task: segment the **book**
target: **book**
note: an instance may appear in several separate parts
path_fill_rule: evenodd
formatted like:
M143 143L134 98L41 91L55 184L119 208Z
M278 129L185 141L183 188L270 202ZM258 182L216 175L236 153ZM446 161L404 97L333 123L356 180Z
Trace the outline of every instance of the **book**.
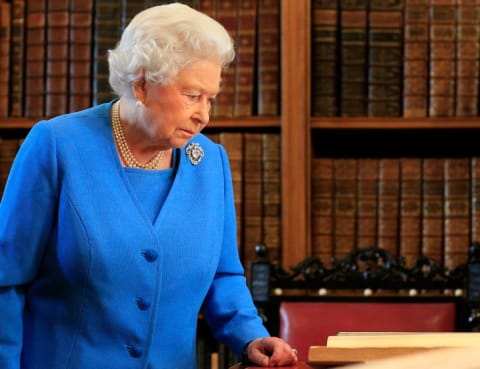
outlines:
M311 354L307 363L314 368L321 368L337 366L341 366L346 369L375 369L422 369L428 367L440 369L473 369L478 368L478 348L474 347L436 347L432 348L418 347L390 347L384 348L380 347L372 348L341 348L316 346L311 348Z
M312 49L311 56L312 60L311 67L312 116L337 116L338 97L337 82L337 62L339 34L339 19L338 0L314 0L312 3L312 27L311 44Z
M25 55L24 78L24 116L37 118L44 116L45 92L45 55L46 39L45 35L46 19L46 0L26 0L25 37Z
M400 162L398 158L380 158L379 164L378 205L379 203L378 218L378 242L377 246L387 251L392 255L398 255L398 224L399 212L400 166Z
M437 349L435 348L413 347L373 347L375 348L367 347L348 347L310 346L308 353L308 362L311 364L321 364L325 366L343 366L349 364L371 362L369 361L401 356L418 352L424 352L428 350Z
M280 4L278 0L257 0L258 7L257 14L257 26L256 79L256 92L257 96L256 111L257 115L271 115L275 116L279 114L280 94Z
M243 242L243 188L244 184L243 181L244 177L243 173L244 153L244 142L243 133L237 132L231 132L225 131L218 134L218 142L223 145L228 154L232 178L235 201L237 228L237 241L239 250L240 252Z
M422 255L430 258L434 260L439 264L443 264L443 243L444 239L443 226L443 219L444 213L443 209L444 199L444 163L442 158L424 158L422 165Z
M125 29L130 22L133 17L141 11L148 7L148 0L122 0L122 4L121 6L122 10L121 29ZM167 3L167 1L163 1L163 3Z
M69 0L47 0L46 25L46 64L45 87L45 116L50 117L66 113L68 108L68 95L69 40L69 23L70 19L69 12Z
M455 116L460 116L464 117L469 116L473 117L478 115L479 79L480 44L479 40L480 28L480 1L474 0L457 0L457 25L456 58L455 91Z
M111 89L109 82L108 62L107 54L108 50L114 48L116 44L120 39L122 23L122 7L114 0L96 0L94 4L93 33L92 82L92 103L95 105L108 101L115 97Z
M10 106L9 115L12 117L21 117L23 114L23 104L24 100L23 96L24 92L24 69L23 71L25 52L25 0L13 0L12 3L11 39L10 62Z
M4 139L0 138L0 200L3 193L4 187L6 183L10 170L10 169L20 145L19 140L15 139Z
M417 259L421 254L421 228L422 223L421 216L422 177L421 165L422 163L420 158L406 158L400 158L400 191L399 238L399 255L405 258L406 267L412 267Z
M334 256L338 259L346 256L349 252L358 247L356 235L357 189L356 191L357 171L357 160L349 158L337 158L334 162L334 252Z
M281 161L280 138L279 133L270 132L262 134L262 233L262 243L267 246L268 252L268 258L271 263L279 263L281 260L281 174Z
M311 181L312 195L312 256L317 257L328 266L334 254L334 236L333 231L334 203L333 190L334 192L334 159L326 157L314 157L312 160Z
M420 369L428 367L439 369L473 369L478 368L478 348L472 347L449 347L423 351L405 355L404 356L381 359L366 363L349 365L344 367L346 369L382 369L386 368L393 369Z
M215 104L212 107L211 115L214 117L234 117L235 95L235 86L236 64L234 60L230 65L223 70L222 75L221 88L220 92L217 96ZM238 16L239 0L223 0L216 2L216 20L223 25L230 35L233 41L235 46L238 46L238 28L237 30Z
M470 241L470 159L465 158L446 158L444 164L444 248L443 252L444 256L444 266L450 270L468 261L468 252Z
M404 14L403 43L404 52L403 61L403 117L427 117L428 113L428 83L429 77L428 73L429 55L429 0L405 0Z
M378 348L395 347L480 347L480 332L353 332L349 334L340 334L329 336L327 342L327 347L347 348L351 347L358 348L374 347Z
M91 78L92 58L91 54L92 50L93 0L70 0L70 26L69 33L70 37L69 52L68 111L76 111L90 107L92 100L92 85Z
M216 0L199 0L199 10L202 12L215 19L217 14L216 7Z
M376 158L358 158L357 185L357 239L356 243L358 247L373 247L377 246L377 227L378 205L379 205L378 198L379 160Z
M429 76L429 117L442 117L453 116L455 111L455 83L456 63L455 59L456 43L456 0L431 0L430 17L429 21L430 31L430 37L429 41L430 51Z
M342 0L340 3L340 64L341 72L339 76L341 85L339 93L340 95L340 116L367 116L367 21L368 17L367 12L367 0Z
M480 242L480 157L475 156L470 159L470 174L471 172L470 181L470 212L471 220L470 218L471 230L471 242Z
M234 81L235 85L234 90L234 108L233 115L237 117L248 117L253 115L254 88L255 76L255 62L256 40L257 4L256 0L250 0L248 1L240 1L238 5L238 12L236 60L232 63L236 63Z
M247 280L249 279L249 265L256 259L255 246L263 242L262 237L262 219L263 215L262 210L262 173L263 169L262 165L262 133L248 132L244 134L243 169L244 167L243 178L243 243L242 252L243 256L242 260L245 266L246 264Z
M10 81L10 54L11 32L11 4L7 2L0 2L0 117L7 117L9 114L10 94L9 96L10 87L9 89Z
M404 1L393 1L373 0L369 1L368 20L368 91L367 112L368 116L402 116L403 55L403 13Z

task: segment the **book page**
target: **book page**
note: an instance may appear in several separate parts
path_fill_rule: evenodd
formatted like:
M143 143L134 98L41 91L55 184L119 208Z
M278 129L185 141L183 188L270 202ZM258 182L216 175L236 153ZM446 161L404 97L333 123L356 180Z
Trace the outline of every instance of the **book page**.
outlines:
M467 346L480 347L480 333L474 332L442 332L408 333L394 334L388 333L375 333L369 334L361 333L357 335L353 334L345 334L327 337L327 347L463 347Z

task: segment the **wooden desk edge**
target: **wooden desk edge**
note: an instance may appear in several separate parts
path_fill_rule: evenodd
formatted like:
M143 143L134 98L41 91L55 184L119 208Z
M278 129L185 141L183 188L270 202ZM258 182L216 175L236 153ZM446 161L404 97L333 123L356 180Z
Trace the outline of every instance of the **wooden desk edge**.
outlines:
M318 366L312 366L303 361L302 362L298 362L296 365L290 366L277 367L277 368L290 369L314 369L321 368ZM236 365L230 367L229 369L265 369L265 367L259 367L250 365L246 365L241 363L234 364Z

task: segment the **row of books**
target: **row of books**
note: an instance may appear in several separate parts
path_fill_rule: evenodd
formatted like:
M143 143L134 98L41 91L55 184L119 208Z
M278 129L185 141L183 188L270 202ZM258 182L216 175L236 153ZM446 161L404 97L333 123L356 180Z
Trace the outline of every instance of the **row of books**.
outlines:
M48 117L77 110L113 99L108 80L107 51L115 46L133 15L150 6L174 2L162 0L0 0L0 117ZM225 74L223 90L213 111L213 115L228 117L279 114L279 24L280 4L279 0L188 0L183 2L210 15L222 23L230 33L235 44L237 57Z
M236 204L238 233L238 243L241 249L241 256L247 272L247 278L250 274L250 265L256 259L255 246L261 244L266 245L268 249L269 261L278 262L281 258L281 181L280 134L275 132L268 133L223 131L216 133L208 133L209 137L224 146L229 156Z
M397 256L404 256L407 266L411 267L416 258L422 255L429 257L450 270L467 261L469 244L480 240L480 157L460 157L434 158L430 157L370 158L338 158L316 157L312 163L312 253L328 263L334 257L339 259L352 250L361 247L378 246Z
M312 114L316 116L377 116L432 117L477 116L479 110L480 2L475 0L401 0L393 1L371 0L312 0Z

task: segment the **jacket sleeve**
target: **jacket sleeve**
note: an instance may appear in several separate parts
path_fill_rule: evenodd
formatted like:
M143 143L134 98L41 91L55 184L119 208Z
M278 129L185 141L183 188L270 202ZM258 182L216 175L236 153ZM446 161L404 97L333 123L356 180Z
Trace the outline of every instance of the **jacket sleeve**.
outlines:
M56 179L55 148L54 141L43 123L39 123L32 128L20 148L17 154L9 174L0 205L0 317L0 369L19 369L23 333L23 322L24 292L28 285L35 277L45 248L51 233L56 204Z
M216 339L226 343L237 355L241 356L245 344L254 338L270 336L268 332L264 326L255 306L248 288L243 268L238 254L236 218L232 180L228 157L223 147L219 146L223 167L224 186L225 190L224 197L224 234L221 255L217 271L211 287L204 304L204 314Z

